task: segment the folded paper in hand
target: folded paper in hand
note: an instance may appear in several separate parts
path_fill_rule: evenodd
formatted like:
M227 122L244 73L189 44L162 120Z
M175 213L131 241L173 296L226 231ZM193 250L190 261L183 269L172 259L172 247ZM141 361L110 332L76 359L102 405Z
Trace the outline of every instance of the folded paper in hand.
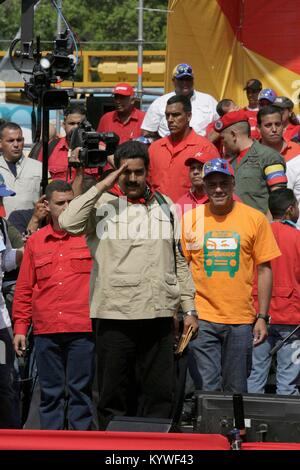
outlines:
M193 334L193 327L190 325L188 329L186 334L182 334L176 350L175 353L176 354L181 354L184 350L188 344Z

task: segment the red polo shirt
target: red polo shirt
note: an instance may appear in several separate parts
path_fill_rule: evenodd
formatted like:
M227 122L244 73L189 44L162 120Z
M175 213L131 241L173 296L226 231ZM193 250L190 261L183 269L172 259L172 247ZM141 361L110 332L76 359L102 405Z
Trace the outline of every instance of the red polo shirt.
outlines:
M300 146L298 143L291 141L287 142L286 141L286 146L284 150L282 151L281 152L282 157L283 156L286 162L294 158L295 157L300 155Z
M50 174L52 180L66 180L67 170L68 172L68 176L67 181L70 182L74 180L76 173L74 168L71 168L71 175L68 166L68 153L69 147L65 136L59 140L59 141L53 150L48 160L48 170ZM98 168L91 168L89 169L85 169L85 174L97 176L98 174ZM42 162L42 149L41 149L38 156L38 160Z
M289 124L284 130L283 134L283 138L287 141L289 141L294 137L298 136L298 135L300 131L300 125L293 124Z
M34 334L45 334L69 332L88 332L92 330L89 315L89 285L92 262L91 256L84 237L74 237L63 231L54 231L52 225L49 224L31 236L27 242L16 286L13 308L14 333L25 335L32 320Z
M249 123L251 132L251 138L254 139L259 140L261 136L260 133L259 129L257 127L257 118L258 108L256 109L251 109L247 107L242 108L245 112L248 118Z
M276 324L298 325L300 317L299 311L300 299L300 231L290 225L280 222L274 222L270 225L282 255L271 261L271 265L273 274L273 284L272 297L269 310L271 317L271 323ZM256 311L258 311L257 286L257 280L254 288L253 295L255 302Z
M204 137L197 134L192 129L185 138L174 146L170 135L156 141L149 146L150 165L148 178L154 191L158 191L170 197L175 202L188 191L191 186L189 175L189 168L185 166L186 159L193 156L198 152L203 152L211 154L211 158L215 158L219 157L216 147Z
M118 113L115 111L105 113L100 119L99 124L98 122L97 132L115 132L120 138L119 144L120 144L126 141L135 139L141 136L141 125L146 113L136 108L133 108L132 112L126 122L121 122L119 118Z
M205 194L199 198L195 195L195 193L190 190L182 196L176 203L177 207L177 213L179 218L181 218L184 213L198 206L198 205L207 203L209 200L208 196ZM235 194L233 194L233 200L240 202L242 202L240 198Z

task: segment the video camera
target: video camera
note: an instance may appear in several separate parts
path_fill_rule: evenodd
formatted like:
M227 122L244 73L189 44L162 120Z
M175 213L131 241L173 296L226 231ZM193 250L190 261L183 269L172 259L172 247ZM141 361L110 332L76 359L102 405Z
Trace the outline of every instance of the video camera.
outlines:
M65 79L74 77L76 70L77 62L73 52L73 44L71 38L70 31L66 30L64 33L60 33L53 43L53 51L46 54L42 55L40 47L40 40L38 36L35 49L33 42L34 41L22 44L22 51L18 50L14 52L14 48L19 39L13 42L10 48L10 54L11 62L14 67L19 73L23 73L31 75L30 79L25 81L24 91L28 98L34 102L38 102L43 92L47 90L51 89L52 85L60 82ZM33 66L31 71L23 70L17 66L15 60L19 58L22 62L25 59L33 61Z
M73 150L80 147L79 156L80 163L74 162L69 162L69 166L74 167L82 166L85 168L93 168L104 167L107 161L107 157L115 152L119 142L119 136L113 132L107 133L99 133L95 131L87 120L83 120L79 126L72 131L70 139L70 149ZM100 149L98 145L102 142L105 146L105 149Z

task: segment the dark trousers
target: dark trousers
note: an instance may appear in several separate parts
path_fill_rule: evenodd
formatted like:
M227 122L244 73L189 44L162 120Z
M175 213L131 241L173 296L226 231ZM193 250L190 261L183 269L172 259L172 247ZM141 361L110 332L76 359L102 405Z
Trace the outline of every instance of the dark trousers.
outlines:
M92 333L60 333L54 334L36 335L34 339L36 351L36 360L41 392L40 415L41 429L56 430L65 429L65 393L68 392L68 410L67 417L69 429L78 430L90 430L92 426L93 415L92 398L92 385L94 374L94 341Z
M99 395L98 414L100 429L105 429L112 416L128 416L170 418L172 412L173 392L173 345L172 318L156 318L141 320L103 320L97 319L94 323L96 327L96 338Z

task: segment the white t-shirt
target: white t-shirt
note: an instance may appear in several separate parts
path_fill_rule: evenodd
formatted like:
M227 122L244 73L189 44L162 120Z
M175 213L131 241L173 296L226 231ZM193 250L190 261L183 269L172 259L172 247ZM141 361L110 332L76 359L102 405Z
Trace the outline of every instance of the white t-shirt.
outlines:
M2 292L2 283L3 273L6 271L11 271L12 269L16 269L16 249L12 249L5 224L3 224L5 232L6 243L4 243L4 239L1 229L0 232L0 329L7 328L11 326L11 322L9 314L7 310L4 298Z
M294 191L295 196L297 199L299 207L300 209L300 153L299 155L293 158L286 163L286 173L288 181L287 186ZM300 228L300 216L297 223L297 227Z
M219 119L219 115L216 111L217 101L211 96L202 92L194 91L192 98L191 96L192 113L192 117L189 125L194 129L196 133L205 136L206 126L213 121ZM151 132L158 132L161 137L164 137L170 134L165 117L166 104L169 98L175 95L175 90L158 98L151 104L146 113L141 128L144 130Z

